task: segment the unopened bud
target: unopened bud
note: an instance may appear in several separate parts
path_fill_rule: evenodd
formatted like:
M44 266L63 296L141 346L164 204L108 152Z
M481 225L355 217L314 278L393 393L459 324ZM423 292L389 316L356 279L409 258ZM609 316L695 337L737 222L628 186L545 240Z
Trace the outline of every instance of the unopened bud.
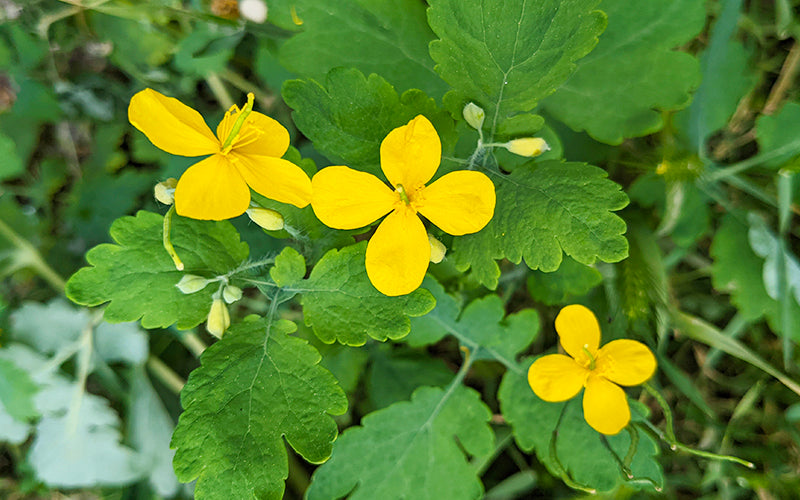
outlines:
M209 280L197 275L185 274L175 286L184 294L193 294L203 289L209 282Z
M223 290L222 296L224 300L227 304L231 304L241 299L243 294L241 289L239 287L232 285L227 285Z
M207 331L218 338L221 338L224 332L230 325L230 318L228 310L224 302L221 298L215 298L212 303L207 320Z
M544 139L536 137L530 137L526 138L515 139L508 142L503 146L512 153L526 157L535 157L540 155L544 152L550 150L550 147Z
M172 205L174 202L174 192L177 185L177 180L174 178L168 178L168 179L157 184L154 189L154 197L163 204L168 205Z
M428 232L428 237L431 250L430 257L430 262L434 263L438 263L442 261L446 253L446 249L445 245L432 235Z
M462 114L467 123L473 128L477 130L481 129L484 122L485 117L485 113L483 109L474 103L470 102L463 109Z
M268 13L268 5L262 0L240 0L239 5L239 12L242 18L260 24L266 21Z
M284 228L284 219L281 214L274 210L257 207L247 209L246 212L250 219L264 229L272 231L280 230Z

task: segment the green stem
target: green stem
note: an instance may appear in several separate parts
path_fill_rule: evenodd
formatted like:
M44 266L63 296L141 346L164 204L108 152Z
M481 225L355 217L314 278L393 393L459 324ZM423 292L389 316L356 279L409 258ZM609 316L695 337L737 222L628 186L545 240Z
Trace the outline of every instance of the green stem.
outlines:
M633 426L629 425L625 427L630 437L631 441L628 452L624 460L624 464L629 467L633 460L635 456L638 446L639 438L639 434Z
M276 101L275 97L258 89L256 85L250 82L234 71L226 69L219 73L219 77L243 92L250 92L254 93L256 99L259 100L262 107L267 109L272 107Z
M560 426L570 401L564 403L562 408L556 425L551 434L549 445L549 453L551 462L555 469L556 474L560 477L565 484L571 488L586 492L586 493L595 494L596 490L587 486L578 483L573 480L563 466L560 461L557 454L557 439Z
M178 339L196 358L200 357L207 347L207 345L192 331L182 334L178 335Z
M678 443L674 433L673 422L673 416L669 406L661 393L648 383L642 385L656 400L661 408L664 414L666 422L666 431L667 441L673 450L675 445Z
M172 217L175 212L175 206L172 205L164 217L163 226L163 246L172 259L177 270L183 271L185 266L177 254L171 242L170 234L171 228Z
M0 220L0 233L17 248L18 263L23 266L29 266L55 289L60 293L64 292L66 283L64 279L51 267L45 262L41 255L33 245L27 240L19 235L8 225L4 221Z
M205 77L206 82L217 100L225 109L229 109L235 104L230 94L218 75L212 72Z
M185 385L185 381L155 355L149 355L146 365L155 378L164 384L171 391L176 394L179 394Z

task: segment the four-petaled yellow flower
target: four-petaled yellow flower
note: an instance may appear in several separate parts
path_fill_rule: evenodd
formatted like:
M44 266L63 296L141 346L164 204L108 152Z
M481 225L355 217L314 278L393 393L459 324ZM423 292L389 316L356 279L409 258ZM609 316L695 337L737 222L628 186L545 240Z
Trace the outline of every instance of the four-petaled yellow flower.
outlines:
M612 435L621 431L630 422L630 411L624 390L618 385L629 386L643 384L655 373L656 361L651 351L643 343L625 339L611 341L598 350L601 334L598 322L594 314L583 305L568 305L561 310L555 321L555 326L562 346L569 356L554 354L541 357L532 364L528 372L528 381L535 394L543 400L550 402L561 402L572 398L584 387L583 405L584 417L589 425L601 434Z
M392 188L374 175L342 166L334 166L322 169L312 179L313 194L312 207L320 221L335 229L354 229L366 226L387 214L369 241L366 253L366 270L372 284L385 295L395 296L409 293L419 287L429 264L431 249L426 229L418 214L423 216L442 230L453 235L463 235L480 231L492 218L495 205L495 190L492 181L482 173L474 171L457 171L449 173L426 186L437 170L441 160L441 142L436 130L427 118L419 114L406 125L393 129L383 141L380 148L381 168Z
M213 134L199 113L176 99L165 96L151 89L145 89L132 97L128 111L129 121L155 145L161 149L175 155L191 157L211 155L188 168L179 180L174 193L176 211L181 216L204 220L224 220L241 215L250 205L250 188L268 198L300 207L307 206L311 198L311 181L301 168L281 158L288 148L290 141L288 131L272 118L252 110L253 96L248 94L248 104L241 110L235 105L229 109Z

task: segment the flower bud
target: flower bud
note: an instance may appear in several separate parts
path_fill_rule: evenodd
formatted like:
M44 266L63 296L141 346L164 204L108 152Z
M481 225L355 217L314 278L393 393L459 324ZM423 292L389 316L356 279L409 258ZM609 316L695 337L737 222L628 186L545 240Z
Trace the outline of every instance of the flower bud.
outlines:
M174 191L178 181L174 178L168 178L168 179L157 184L154 189L154 196L156 200L166 205L172 205L174 202Z
M438 263L442 261L446 253L446 249L445 245L432 235L428 232L428 237L431 250L430 257L430 262L434 263Z
M247 209L246 212L250 219L265 230L276 231L284 228L284 218L279 212L269 209L257 207Z
M485 113L483 109L470 101L463 109L462 114L467 123L473 128L477 130L481 129L484 122L485 117Z
M230 316L223 300L219 298L215 298L212 303L207 320L207 331L218 338L221 338L224 332L230 325Z
M185 274L175 286L184 294L193 294L203 289L210 281L200 276L189 274Z
M231 304L241 299L242 297L242 291L239 287L232 285L227 285L223 290L222 296L224 300L227 304Z
M268 5L262 0L240 0L239 5L239 12L242 18L260 24L266 21L268 13Z
M535 137L515 139L508 142L503 146L512 153L526 157L535 157L540 155L544 152L550 150L550 147L544 139Z

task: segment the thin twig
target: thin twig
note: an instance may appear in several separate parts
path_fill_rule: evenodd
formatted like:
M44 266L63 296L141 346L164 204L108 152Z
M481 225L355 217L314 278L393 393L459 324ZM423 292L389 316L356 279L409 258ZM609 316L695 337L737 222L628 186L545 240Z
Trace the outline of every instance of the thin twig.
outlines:
M779 108L787 92L794 82L794 78L800 63L800 45L796 39L782 67L778 78L772 88L762 111L763 115L771 115Z

